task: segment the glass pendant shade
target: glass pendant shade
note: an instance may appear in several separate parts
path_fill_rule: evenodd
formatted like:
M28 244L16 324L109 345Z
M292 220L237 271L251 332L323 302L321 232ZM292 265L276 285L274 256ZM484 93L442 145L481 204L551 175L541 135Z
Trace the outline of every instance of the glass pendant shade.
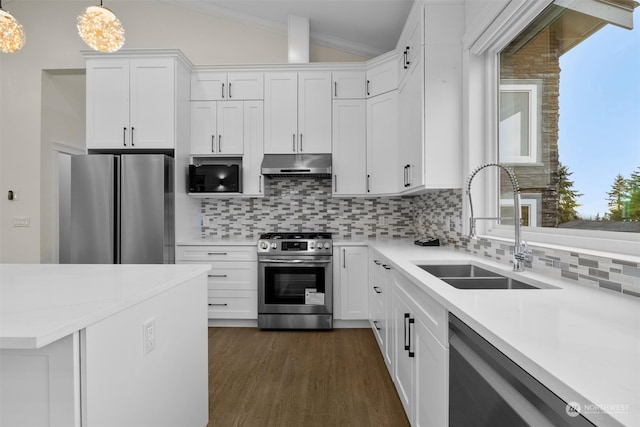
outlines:
M12 53L21 49L25 42L25 37L23 29L19 22L9 13L1 9L1 2L0 4L0 52L7 53Z
M80 36L87 45L96 50L102 52L114 52L120 49L123 45L125 40L124 35L124 30L121 24L114 14L109 9L97 5L95 6L89 6L84 13L77 17L77 25Z

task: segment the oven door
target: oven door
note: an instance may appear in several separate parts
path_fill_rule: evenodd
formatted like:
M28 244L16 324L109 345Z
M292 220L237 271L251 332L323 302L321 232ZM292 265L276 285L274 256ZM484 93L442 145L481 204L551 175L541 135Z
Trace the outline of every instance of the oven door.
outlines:
M258 296L258 312L266 314L332 314L332 256L322 257L318 256L274 257L269 256L259 259Z

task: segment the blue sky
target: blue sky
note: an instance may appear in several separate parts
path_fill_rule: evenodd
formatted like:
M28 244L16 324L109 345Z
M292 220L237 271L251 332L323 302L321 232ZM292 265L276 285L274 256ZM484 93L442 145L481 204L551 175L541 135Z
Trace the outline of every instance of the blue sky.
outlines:
M574 174L569 178L574 181L574 190L584 194L578 201L582 205L577 210L582 217L595 217L596 213L602 215L608 211L606 197L617 174L621 174L626 178L640 166L640 7L634 11L634 29L630 31L612 25L608 25L561 57L559 145L560 160Z

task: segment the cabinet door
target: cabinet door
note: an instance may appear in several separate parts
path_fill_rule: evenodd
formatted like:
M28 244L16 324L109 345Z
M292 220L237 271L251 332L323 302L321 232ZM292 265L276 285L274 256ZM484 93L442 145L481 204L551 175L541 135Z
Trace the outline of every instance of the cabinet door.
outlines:
M412 338L412 332L416 323L410 323L413 318L412 311L409 306L399 294L394 291L392 297L392 315L394 327L393 333L394 337L394 361L393 378L399 396L411 425L413 425L413 416L414 396L413 392L414 384L415 369L414 357L410 357L409 351L415 351L414 343L410 342Z
M261 165L263 157L263 101L244 101L244 145L243 168L243 194L260 196L264 194L264 179L261 173Z
M128 148L130 144L129 105L129 60L101 60L99 61L88 61L87 66L86 84L87 96L87 114L86 127L87 149L100 148L121 149Z
M243 155L243 135L244 131L243 124L243 118L244 110L242 101L228 101L226 102L218 102L217 109L217 126L218 130L217 153L225 155Z
M217 147L217 129L216 122L217 116L216 111L217 103L214 101L191 101L191 154L209 154L216 153Z
M366 93L367 97L372 97L397 89L398 81L398 72L397 65L395 60L391 60L372 66L366 73Z
M333 191L333 195L366 195L366 182L367 178L366 159L366 100L335 100L333 104L333 132L332 144Z
M417 51L412 57L419 63L413 63L399 89L399 126L400 160L399 166L401 174L401 191L424 186L424 148L423 127L424 119L422 62Z
M367 277L367 247L353 247L340 247L340 257L339 255L340 269L341 303L341 319L360 320L368 319L368 300Z
M191 76L191 100L220 100L225 99L223 92L226 90L227 74L223 72L216 72L202 71L200 72L193 72Z
M327 72L309 72L298 74L298 153L331 153L331 74Z
M365 78L365 71L343 71L341 72L333 72L332 75L333 80L332 93L333 99L364 99L366 96L365 85L366 87Z
M395 194L398 190L398 128L397 90L367 99L367 168L368 180L367 193L372 194Z
M264 98L263 79L263 73L252 73L238 72L236 73L229 73L227 77L228 88L227 93L229 100L261 100Z
M448 351L431 333L419 317L415 321L414 337L415 341L415 416L413 425L425 427L434 426L448 426Z
M265 132L264 151L269 154L287 154L297 152L298 143L297 138L297 114L298 110L297 101L297 73L265 73L264 128Z
M176 107L175 90L175 60L132 60L130 76L130 108L131 148L154 148L171 149L175 147L175 111Z

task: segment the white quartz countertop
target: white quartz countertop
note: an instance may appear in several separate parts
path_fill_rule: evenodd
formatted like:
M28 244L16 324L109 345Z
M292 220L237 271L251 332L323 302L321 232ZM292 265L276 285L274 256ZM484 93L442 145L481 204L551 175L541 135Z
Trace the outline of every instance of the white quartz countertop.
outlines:
M530 272L514 273L509 266L462 252L440 247L419 247L408 241L370 241L369 245L390 261L392 267L403 273L409 279L555 393L566 401L579 403L585 416L600 426L640 426L640 299L579 284L564 279L538 275ZM473 261L501 269L508 275L514 274L551 285L558 289L518 290L463 290L454 288L419 268L417 264L459 263L465 261Z
M209 270L211 266L204 264L119 265L0 264L0 349L37 349L172 288Z

